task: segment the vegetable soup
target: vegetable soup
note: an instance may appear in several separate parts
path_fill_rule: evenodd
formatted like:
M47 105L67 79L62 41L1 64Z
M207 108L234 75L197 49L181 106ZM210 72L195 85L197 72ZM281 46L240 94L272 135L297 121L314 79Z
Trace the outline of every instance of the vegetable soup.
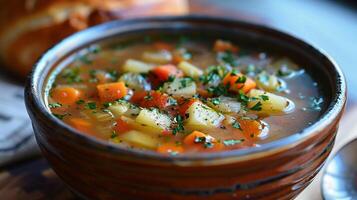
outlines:
M245 47L227 40L219 39L200 39L180 36L169 39L163 37L153 38L147 37L134 41L105 43L91 46L73 56L65 68L55 75L47 96L48 106L54 116L83 133L127 148L155 151L159 153L172 155L213 152L252 147L296 133L308 126L320 116L324 101L317 84L301 66L285 55Z

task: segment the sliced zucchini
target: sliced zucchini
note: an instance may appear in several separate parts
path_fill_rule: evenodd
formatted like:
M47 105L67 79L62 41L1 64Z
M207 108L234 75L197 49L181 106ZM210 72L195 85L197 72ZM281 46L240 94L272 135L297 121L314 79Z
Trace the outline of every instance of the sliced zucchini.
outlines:
M209 128L218 127L222 121L225 117L211 108L204 104L198 101L197 101L190 106L186 112L188 114L188 118L185 121L185 125L191 128L197 129L200 130Z
M119 138L124 141L135 146L140 147L147 149L156 149L159 143L158 139L155 138L155 136L152 136L139 131L133 130L128 132L127 132L120 136Z
M169 51L165 50L162 50L158 51L148 51L143 53L142 58L144 61L159 64L166 64L171 62L173 57L171 53Z
M153 65L140 61L132 59L128 59L124 64L122 68L122 69L124 72L141 73L148 73L152 68L153 70Z
M199 78L199 76L203 75L203 71L197 67L193 65L188 62L184 61L183 61L178 64L178 68L182 70L183 71L185 75L189 76L195 79Z
M128 87L137 91L141 90L145 90L146 91L151 90L151 86L148 82L141 74L135 73L125 73L120 77L118 81L121 81L125 83Z
M142 109L139 114L135 120L135 122L144 126L147 126L160 133L164 130L168 129L170 127L171 123L171 119L166 115L161 113L156 109L148 110L150 109Z
M269 114L267 115L281 114L288 113L293 111L295 107L295 105L292 101L287 98L263 91L262 90L252 89L248 94L248 95L251 99L248 103L248 108L249 108L254 111L261 114Z
M171 82L166 82L163 87L163 91L170 95L174 96L175 97L190 97L195 94L196 94L196 85L194 81L192 79L188 78L176 78Z

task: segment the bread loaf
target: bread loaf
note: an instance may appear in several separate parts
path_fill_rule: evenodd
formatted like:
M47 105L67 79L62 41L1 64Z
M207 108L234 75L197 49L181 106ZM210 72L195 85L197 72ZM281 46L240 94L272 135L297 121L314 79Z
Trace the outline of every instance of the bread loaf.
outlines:
M187 10L186 0L13 0L9 1L5 0L0 0L1 5L0 10L0 57L1 65L13 72L22 77L26 76L30 70L32 66L44 51L65 37L73 33L103 22L115 19L131 18L155 15L174 15L185 14Z

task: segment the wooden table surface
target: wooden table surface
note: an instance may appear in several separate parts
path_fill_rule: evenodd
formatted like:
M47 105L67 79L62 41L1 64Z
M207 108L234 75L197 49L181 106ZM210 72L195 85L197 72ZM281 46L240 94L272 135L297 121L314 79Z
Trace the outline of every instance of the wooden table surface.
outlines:
M357 51L355 46L357 43L357 11L348 4L339 4L329 1L306 1L294 0L284 1L272 0L265 1L253 0L247 1L227 0L223 1L215 0L193 0L190 4L190 13L203 13L213 15L222 15L247 21L266 24L286 31L298 36L323 49L334 58L346 74L349 90L348 106L340 125L340 129L338 133L335 146L332 153L333 154L342 146L351 140L357 137L357 124L355 120L357 116L357 90L353 90L357 87ZM55 174L43 158L39 157L19 163L16 163L0 171L0 199L25 199L76 199ZM322 199L320 192L320 173L313 182L297 199L302 200L306 199L311 200L317 200Z

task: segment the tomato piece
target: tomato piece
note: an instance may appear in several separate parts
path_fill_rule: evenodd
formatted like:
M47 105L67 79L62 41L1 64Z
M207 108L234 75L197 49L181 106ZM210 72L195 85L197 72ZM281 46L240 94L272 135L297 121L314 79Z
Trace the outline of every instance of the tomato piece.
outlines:
M156 91L148 91L146 92L135 92L131 100L134 104L137 104L142 107L147 108L154 107L162 109L166 107L168 104L168 100L169 96L166 94Z
M168 65L163 65L155 67L151 72L153 73L158 80L162 82L162 81L166 81L168 80L170 76L175 77L183 77L184 73L173 65L171 64L166 64Z
M117 119L119 120L116 120L116 125L114 126L114 130L118 133L124 133L129 131L132 130L132 127L125 121L121 119Z

